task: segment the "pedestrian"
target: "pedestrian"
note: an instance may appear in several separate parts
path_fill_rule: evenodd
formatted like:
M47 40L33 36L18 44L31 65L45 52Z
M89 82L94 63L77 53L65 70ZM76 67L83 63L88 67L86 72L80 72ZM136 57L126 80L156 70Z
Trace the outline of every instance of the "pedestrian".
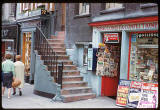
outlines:
M6 86L8 89L8 98L10 98L11 94L11 89L12 85L13 77L15 73L14 72L14 65L13 61L11 61L12 56L10 55L12 54L6 54L5 57L5 61L2 62L2 67L3 77L2 92L2 96L4 96L5 88Z
M21 56L20 55L16 55L16 62L14 63L15 71L15 79L17 79L21 81L21 84L17 87L19 90L19 95L22 96L22 90L21 90L24 86L24 79L25 71L25 67L23 62L21 62ZM13 94L11 95L15 95L16 93L16 88L13 88Z

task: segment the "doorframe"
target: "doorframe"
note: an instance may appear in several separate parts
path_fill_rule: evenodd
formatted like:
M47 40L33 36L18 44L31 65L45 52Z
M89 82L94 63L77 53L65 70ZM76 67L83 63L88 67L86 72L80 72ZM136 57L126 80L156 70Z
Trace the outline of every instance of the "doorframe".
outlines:
M36 27L23 27L25 28L21 28L21 53L20 53L22 57L23 51L23 39L24 41L23 33L27 32L31 32L31 57L30 55L31 58L30 65L33 65L29 67L31 67L30 70L30 80L29 78L31 85L34 81L34 77L35 73L34 74L35 70L34 66L35 67L34 65L35 63L34 52L34 40L35 34L34 34L36 31Z
M121 45L122 41L121 43L122 39L122 31L115 31L117 32L113 31L115 32L105 31L107 32L100 32L100 36L101 38L100 39L101 43L104 43L104 38L103 34L106 33L118 33L119 37L119 43L118 44L116 43L118 45L120 45L120 52L119 56L120 54L119 63L119 69L118 67L119 73L118 72L117 77L114 77L115 81L116 81L119 82L120 78L120 67L121 53ZM106 91L104 83L105 81L105 77L107 76L102 76L101 79L101 96L106 96L105 93L105 89ZM118 89L118 85L117 83L117 87ZM110 45L112 45L111 43ZM117 80L118 80L119 81L117 81ZM116 95L117 95L117 94L116 93Z

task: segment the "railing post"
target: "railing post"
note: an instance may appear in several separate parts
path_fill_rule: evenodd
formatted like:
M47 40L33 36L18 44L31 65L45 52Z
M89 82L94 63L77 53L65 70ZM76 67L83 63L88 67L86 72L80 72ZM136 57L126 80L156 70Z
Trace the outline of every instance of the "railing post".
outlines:
M61 85L61 90L62 88L62 81L63 77L62 79L63 75L63 62L62 62L58 64L58 79L57 83Z

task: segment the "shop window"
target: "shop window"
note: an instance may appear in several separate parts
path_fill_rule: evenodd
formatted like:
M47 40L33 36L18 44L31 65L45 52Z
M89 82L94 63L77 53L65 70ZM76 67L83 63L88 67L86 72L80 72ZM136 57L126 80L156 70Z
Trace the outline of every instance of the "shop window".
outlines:
M31 10L35 10L35 3L31 3Z
M121 8L122 7L122 3L106 3L106 5L105 9L110 9L117 8Z
M131 37L131 41L130 58L130 71L129 78L130 80L134 80L146 82L157 82L158 74L158 33L152 32L154 33L140 33L132 34Z
M89 3L80 3L79 6L79 15L88 14L89 14Z

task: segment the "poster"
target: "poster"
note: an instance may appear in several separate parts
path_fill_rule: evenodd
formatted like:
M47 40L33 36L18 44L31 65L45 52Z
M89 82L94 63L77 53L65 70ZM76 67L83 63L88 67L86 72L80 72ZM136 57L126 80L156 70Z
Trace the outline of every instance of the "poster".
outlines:
M92 48L88 48L88 70L92 70L92 65L93 59L92 61L93 57L93 49Z
M98 75L102 76L104 73L104 52L98 52L98 56L97 54L98 59L97 62L96 75Z
M142 83L137 81L131 81L130 88L128 95L128 99L127 106L130 107L137 108L139 100L140 100L141 96L141 89Z
M143 83L142 85L141 98L138 104L138 107L136 108L157 108L158 106L158 84L150 83Z
M130 81L128 80L120 80L119 83L117 93L116 105L122 106L126 106L127 104L128 93L130 85Z

